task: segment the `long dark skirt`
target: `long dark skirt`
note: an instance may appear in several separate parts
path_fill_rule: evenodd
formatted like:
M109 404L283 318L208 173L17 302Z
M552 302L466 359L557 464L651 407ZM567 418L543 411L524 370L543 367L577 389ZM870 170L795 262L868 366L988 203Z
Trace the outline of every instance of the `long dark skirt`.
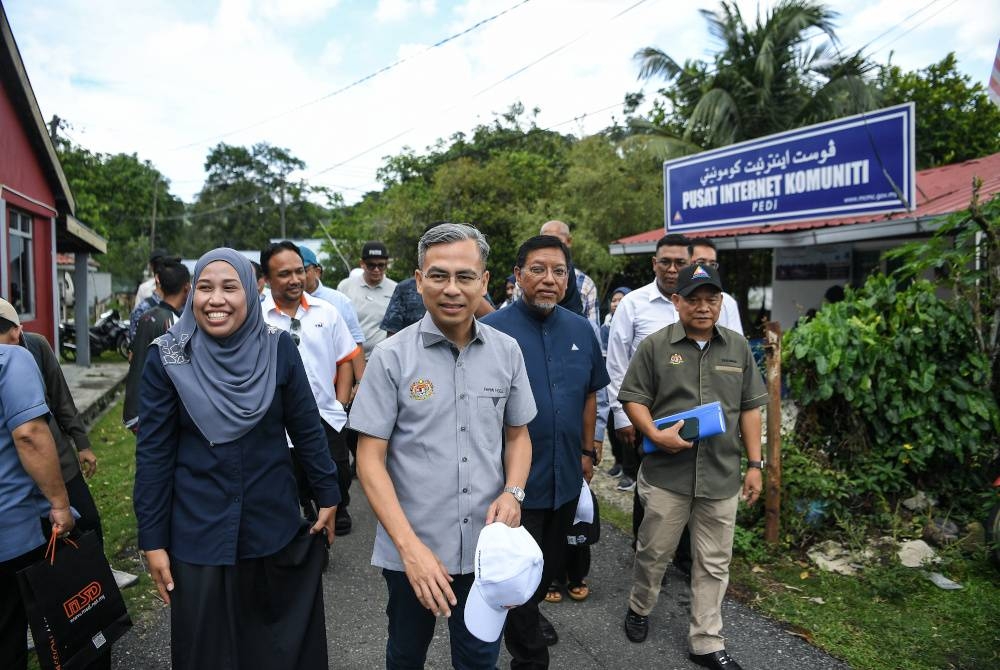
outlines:
M323 556L327 550L323 536L300 533L287 547L272 556L243 560L232 566L208 566L194 565L171 558L171 569L175 587L171 595L171 654L173 670L280 670L285 669L324 670L328 668L325 622L321 582Z

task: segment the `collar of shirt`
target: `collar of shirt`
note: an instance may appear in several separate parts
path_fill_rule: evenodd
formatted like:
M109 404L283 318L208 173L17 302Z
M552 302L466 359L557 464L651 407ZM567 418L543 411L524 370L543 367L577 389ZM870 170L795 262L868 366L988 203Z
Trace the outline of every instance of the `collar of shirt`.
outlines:
M643 287L639 291L645 291L647 300L649 302L653 302L657 300L660 300L672 305L670 298L664 295L660 290L656 281L654 280L653 282Z
M671 324L670 339L671 344L677 344L685 339L689 339L683 326L678 320L675 324ZM711 340L720 339L723 344L728 344L728 340L726 336L716 323L713 327L713 334ZM692 342L696 341L692 339Z
M418 327L422 343L425 348L429 347L442 341L450 342L434 322L428 311L422 318ZM480 328L478 320L473 319L473 334L469 341L470 344L474 342L485 343L484 329Z
M277 306L272 294L269 293L261 303L261 307L265 314L269 313L272 310L289 318L292 318ZM296 314L297 316L301 311L308 311L310 306L306 296L307 295L304 291L296 310Z

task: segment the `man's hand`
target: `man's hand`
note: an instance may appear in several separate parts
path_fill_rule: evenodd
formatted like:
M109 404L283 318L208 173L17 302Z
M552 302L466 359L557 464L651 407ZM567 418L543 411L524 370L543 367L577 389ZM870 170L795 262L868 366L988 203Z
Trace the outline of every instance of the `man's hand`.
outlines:
M589 484L593 476L595 461L587 454L582 454L581 461L583 473L583 477L587 482Z
M149 572L158 590L160 597L166 604L170 605L170 593L174 588L174 584L170 570L170 562L168 554L165 549L156 549L145 552L146 561Z
M58 508L53 506L50 510L49 515L49 519L52 526L52 532L59 537L64 537L68 535L75 526L75 520L69 507L60 507Z
M406 575L420 603L436 616L450 617L452 607L457 606L457 599L450 585L453 580L437 556L424 544L417 540L415 545L404 553L400 554L403 561Z
M751 507L759 498L762 492L763 487L762 482L762 474L760 468L748 468L744 477L743 488L741 498Z
M594 439L593 444L593 450L597 453L597 458L594 463L594 467L598 465L603 461L603 451L604 441Z
M512 493L503 492L491 504L488 509L485 521L486 526L497 521L501 522L512 528L518 527L520 524L521 506L514 497Z
M326 529L326 541L328 546L332 545L333 540L335 536L334 529L337 506L323 507L318 510L316 523L310 529L310 534L317 534Z
M693 442L687 442L680 437L679 433L684 424L684 420L680 420L668 428L658 430L654 430L649 439L660 449L671 454L676 454L693 446Z
M635 443L636 433L633 425L629 425L621 428L617 428L615 432L620 442L627 447L633 447Z
M83 449L78 452L78 458L81 469L85 477L89 479L97 472L97 458L92 449Z

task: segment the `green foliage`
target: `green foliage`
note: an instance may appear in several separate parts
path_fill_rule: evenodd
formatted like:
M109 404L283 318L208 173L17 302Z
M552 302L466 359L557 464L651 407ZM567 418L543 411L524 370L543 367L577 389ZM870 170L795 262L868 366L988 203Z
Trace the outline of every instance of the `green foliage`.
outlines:
M936 285L920 279L904 289L886 276L872 276L861 290L851 291L843 302L825 306L815 318L787 333L783 347L784 361L792 394L803 406L797 433L804 453L847 476L852 505L863 505L869 510L886 498L918 488L934 491L942 502L967 510L968 492L982 486L981 468L993 455L995 434L1000 426L1000 412L990 390L990 361L976 346L971 307L966 303L944 300L936 295Z
M876 107L876 98L867 76L873 66L858 54L843 57L835 49L834 20L838 14L826 6L812 0L783 0L771 8L763 19L747 24L736 3L724 0L717 11L701 10L710 32L720 46L711 64L690 60L681 65L657 47L645 47L636 53L641 79L663 77L670 85L660 92L662 99L648 119L638 119L632 124L638 141L667 158L722 146L871 109ZM831 40L814 48L810 42L817 31Z
M150 239L153 205L155 197L158 218L167 219L157 226L156 245L177 249L183 235L179 220L184 211L184 204L169 192L169 181L147 161L142 161L134 154L99 154L61 139L57 143L57 151L76 203L76 216L108 240L108 253L98 259L102 270L110 272L117 278L136 284L141 280L151 250Z
M661 221L662 184L659 162L641 151L621 152L604 136L593 136L580 140L536 127L534 120L537 110L527 115L519 103L490 124L478 126L469 136L459 133L419 154L410 149L387 159L378 175L386 187L381 193L368 194L361 202L334 215L333 235L345 242L341 249L357 250L365 239L381 239L387 243L394 260L391 272L396 279L411 275L416 263L416 241L428 226L443 221L469 222L487 234L492 249L489 266L495 298L502 296L503 280L512 271L518 246L527 238L536 234L544 221L555 219L566 221L572 228L574 261L593 278L602 294L624 267L624 259L607 255L607 244L623 236L647 230Z
M922 169L955 163L1000 152L1000 109L990 101L983 86L957 70L957 58L953 52L939 62L917 71L904 72L897 66L882 66L878 85L886 106L912 101L916 103L916 119L915 124L917 169Z
M271 237L310 237L328 214L326 208L311 202L309 198L315 194L330 196L324 189L317 189L302 181L290 181L289 176L295 171L304 169L307 165L285 149L261 142L249 148L221 143L210 150L205 162L207 178L188 216L188 226L196 235L188 236L192 246L188 255L196 256L208 249L218 246L229 246L241 249L262 249Z

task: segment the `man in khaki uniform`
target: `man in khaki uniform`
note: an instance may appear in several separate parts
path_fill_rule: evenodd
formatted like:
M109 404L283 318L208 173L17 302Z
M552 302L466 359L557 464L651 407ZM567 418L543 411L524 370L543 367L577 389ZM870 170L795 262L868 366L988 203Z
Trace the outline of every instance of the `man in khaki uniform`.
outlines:
M641 343L628 368L618 396L633 426L653 443L655 450L646 456L638 473L637 492L647 510L638 532L633 581L625 623L626 636L633 642L643 642L648 634L649 616L658 599L663 573L674 552L685 524L690 528L693 552L691 620L689 632L690 659L700 665L721 670L741 670L726 650L722 632L721 603L727 587L737 506L740 498L752 505L762 490L761 407L768 397L747 342L736 332L717 325L722 307L722 283L716 268L696 263L681 269L672 299L680 320L651 335ZM720 401L725 418L725 433L688 443L679 434L684 422L658 430L653 420L715 401ZM742 451L748 456L746 475L741 477Z

